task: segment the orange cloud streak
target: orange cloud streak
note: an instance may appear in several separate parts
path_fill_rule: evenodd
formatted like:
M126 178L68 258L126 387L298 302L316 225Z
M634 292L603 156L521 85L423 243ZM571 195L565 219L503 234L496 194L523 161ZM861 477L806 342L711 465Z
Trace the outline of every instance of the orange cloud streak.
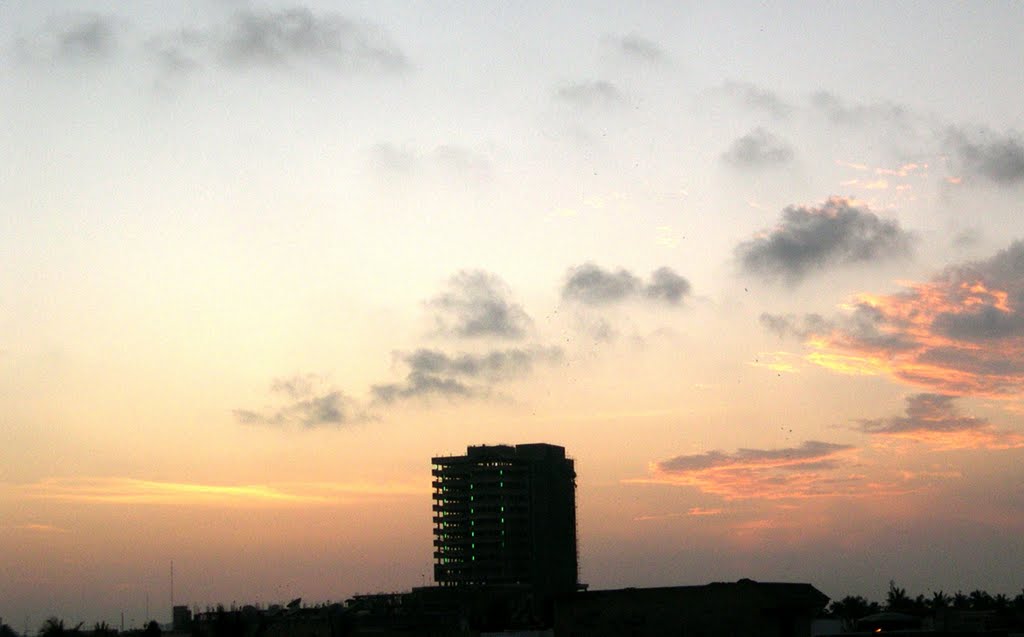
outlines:
M217 485L146 480L123 477L85 477L81 478L52 478L33 483L20 485L3 485L5 490L20 498L98 504L196 505L280 506L297 505L327 505L368 498L419 494L427 490L411 485L389 484L376 485L360 483L293 483L278 485Z
M1007 398L1019 396L1024 390L1024 310L1017 299L1024 299L1024 243L1017 242L988 261L951 268L930 282L907 284L904 291L889 295L858 294L846 307L847 314L833 321L818 320L800 332L808 349L807 361L839 373L875 375L886 374L906 383L950 394Z

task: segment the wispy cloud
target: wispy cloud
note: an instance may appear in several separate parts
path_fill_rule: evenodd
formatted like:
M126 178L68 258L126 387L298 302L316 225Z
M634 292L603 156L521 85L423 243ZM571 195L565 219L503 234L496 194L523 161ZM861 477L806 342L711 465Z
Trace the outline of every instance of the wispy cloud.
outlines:
M17 498L49 500L72 503L117 505L130 504L186 506L282 506L339 504L351 501L422 494L425 490L422 486L409 484L335 483L232 484L211 484L140 479L127 477L78 477L74 478L51 478L28 484L4 484L3 489Z
M650 514L637 516L632 519L635 521L655 521L684 518L687 517L697 517L716 516L723 513L725 509L719 508L713 508L693 507L684 512L677 512L662 514Z
M962 415L956 405L954 396L927 393L908 396L905 415L878 419L866 419L859 421L856 428L860 431L883 438L904 440L923 444L939 450L964 449L1003 449L1024 447L1024 435L1008 430L1000 430L984 419Z
M728 81L714 92L734 100L744 107L754 111L765 112L777 117L784 117L793 111L794 107L780 98L777 94L767 89L748 82Z
M1024 182L1024 141L1016 132L999 135L986 129L971 131L952 127L948 132L948 143L952 148L961 168L966 174L981 177L1000 185L1010 186Z
M913 235L902 229L897 220L883 220L866 208L857 206L845 198L833 197L817 207L790 206L783 210L780 224L749 241L737 245L735 253L744 271L771 279L779 276L790 285L795 285L813 272L818 272L828 267L874 262L878 260L909 255L913 244Z
M557 89L556 95L558 99L576 106L589 108L614 106L625 102L625 96L617 86L607 80L593 80L591 81L575 82L564 85Z
M764 315L761 322L778 333L799 337L811 351L806 359L837 372L855 374L888 374L901 381L944 394L1003 397L1018 397L1024 385L1024 242L1018 241L987 260L951 266L930 281L908 284L904 291L889 295L858 294L848 306L848 313L829 319L813 314L804 317Z
M555 363L562 359L561 349L554 347L530 347L494 350L481 354L465 353L450 355L438 350L420 349L410 353L400 353L395 356L409 369L403 382L373 385L371 392L375 402L387 404L402 399L436 396L450 398L480 398L492 395L494 383L527 376L537 363Z
M820 111L834 123L847 126L888 125L900 128L910 128L915 115L905 106L890 102L854 103L832 93L824 91L820 91L811 96L811 106Z
M316 12L304 6L281 10L247 9L237 12L226 22L209 26L192 25L178 30L157 34L148 41L147 50L164 72L178 74L211 66L232 69L278 68L292 69L314 65L342 74L361 73L397 73L409 69L410 62L404 53L381 28L331 12Z
M716 495L728 500L754 498L771 500L864 495L870 491L861 476L839 475L836 471L848 464L848 457L854 450L853 446L817 441L807 441L797 447L774 449L740 449L735 452L712 451L700 454L678 456L654 463L651 468L652 478L628 481L633 482L649 482L694 487L705 493Z
M117 19L111 16L92 12L80 12L52 18L36 33L20 36L16 42L16 52L23 60L30 61L75 62L103 60L113 55L120 46L121 24Z
M261 410L237 409L234 413L237 420L243 425L299 426L309 428L328 426L335 427L365 421L371 418L352 399L339 390L325 386L325 381L322 377L307 374L277 379L271 384L271 393L283 400L283 404L267 407Z
M653 41L634 33L622 36L609 36L604 39L616 52L625 57L648 63L663 63L668 61L668 56L662 47Z
M736 140L722 156L723 161L738 168L756 169L782 165L786 164L793 160L795 154L791 145L772 134L762 128L758 127Z
M42 523L29 523L25 524L14 525L10 528L17 530L25 531L33 533L52 534L60 534L71 533L70 529L50 524Z

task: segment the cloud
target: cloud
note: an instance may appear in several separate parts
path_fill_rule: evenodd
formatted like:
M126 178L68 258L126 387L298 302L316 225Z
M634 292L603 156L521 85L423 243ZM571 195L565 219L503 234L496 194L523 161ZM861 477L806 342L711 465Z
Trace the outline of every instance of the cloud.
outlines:
M762 498L775 500L815 497L863 495L864 482L856 476L838 476L831 473L847 464L845 457L855 449L849 445L830 443L812 440L795 447L776 449L740 449L732 453L714 451L698 454L677 456L655 463L652 467L653 479L633 482L651 482L695 487L704 492L728 499Z
M244 66L268 66L289 65L301 61L312 60L338 70L372 70L398 71L408 67L408 59L380 30L368 25L359 24L334 13L315 14L307 8L299 7L280 11L265 12L245 11L237 14L217 42L217 49L229 63Z
M389 173L411 174L416 169L419 162L419 157L413 153L389 143L379 143L369 149L368 153L371 166L378 170Z
M779 165L790 162L795 155L791 145L759 127L734 141L730 148L722 155L722 159L731 165L743 168L760 168Z
M532 320L519 304L511 302L508 286L496 275L479 270L466 270L458 273L449 280L446 290L425 304L432 311L437 333L458 338L469 338L492 337L506 339L520 339L532 325Z
M146 43L146 47L161 69L168 74L182 74L214 64L231 68L294 68L311 63L341 73L371 72L392 73L407 70L410 65L406 56L381 29L369 24L361 23L331 12L316 13L304 6L278 11L247 9L234 14L227 22L207 27L187 27L179 30L157 34Z
M948 141L966 174L983 177L999 185L1013 185L1024 182L1024 143L1019 135L1011 133L1000 136L986 130L982 130L971 134L959 129L950 129L948 136Z
M1024 447L1024 435L1009 431L998 429L985 419L961 415L955 404L956 396L928 393L909 395L904 416L895 416L887 418L859 420L856 430L877 436L923 443L941 450L960 449L1003 449Z
M716 92L733 99L749 109L768 113L776 117L783 117L793 112L793 106L784 101L771 91L750 83L745 82L727 81Z
M337 389L321 389L322 379L313 375L301 375L288 378L276 379L271 386L271 392L286 399L286 404L261 410L235 409L234 414L239 423L247 425L298 426L309 428L325 426L341 426L368 420L369 416L361 411L356 405L353 400Z
M623 268L615 272L607 271L592 263L587 264L570 269L568 276L561 293L563 299L575 300L592 305L610 304L618 302L637 294L642 286L641 280Z
M294 483L237 485L227 484L213 484L149 480L126 477L77 477L73 478L51 478L23 485L0 485L3 491L20 498L87 504L198 506L250 506L327 505L362 500L422 494L423 488L418 485L390 483ZM49 525L25 525L43 531Z
M209 45L209 36L203 31L192 28L184 28L177 31L159 34L146 41L144 46L149 55L154 59L160 71L166 76L181 76L200 69L205 65L203 61L207 56L206 50Z
M842 445L817 441L806 441L800 447L777 449L749 449L741 448L737 452L730 454L719 451L712 451L701 454L679 456L657 463L657 469L665 473L678 474L694 471L725 468L747 468L764 467L789 468L805 466L810 463L818 466L827 461L838 452L850 449L850 445Z
M645 285L638 277L623 268L613 272L602 268L592 263L588 263L569 269L561 291L562 299L575 301L588 305L608 305L639 297L670 305L679 305L690 292L691 287L689 282L670 268L662 267L652 272L649 283Z
M652 273L650 282L643 290L643 294L646 298L673 305L678 305L691 290L690 284L686 279L667 267L661 267Z
M402 399L430 396L453 398L477 398L489 396L495 383L526 376L531 373L536 363L553 363L562 359L562 351L556 347L533 347L496 350L480 354L465 353L450 355L438 350L421 348L412 352L396 354L397 358L409 368L405 380L399 383L376 384L370 388L375 402L387 404Z
M114 17L95 13L84 12L65 15L49 20L41 31L30 37L20 37L16 44L19 54L24 58L30 60L72 61L105 59L111 56L119 47L119 23Z
M9 528L37 533L70 533L70 529L49 524L37 523L30 523L26 524L16 525Z
M857 126L887 124L902 128L909 128L912 120L912 114L906 107L888 102L879 102L867 104L852 104L834 94L824 91L813 94L811 100L812 106L824 114L835 124L850 126Z
M779 225L752 240L740 244L736 249L736 255L745 271L769 278L781 277L790 285L796 284L814 271L831 266L856 264L909 255L913 241L912 235L902 229L896 220L882 220L866 208L854 206L848 199L832 197L818 207L786 207Z
M889 295L856 294L846 313L829 320L812 314L801 321L791 316L765 315L761 323L781 334L799 337L811 351L805 358L839 373L874 375L885 374L912 385L943 394L985 396L1001 398L1018 397L1024 388L1024 242L1019 240L987 260L951 266L927 282L908 284L903 291Z
M636 34L629 34L621 37L611 37L607 38L616 51L627 57L646 62L655 63L663 63L668 61L668 56L665 52L657 43Z
M590 108L595 107L605 107L619 104L625 101L623 93L612 83L602 80L595 80L568 84L561 87L556 91L556 95L559 99L577 106Z

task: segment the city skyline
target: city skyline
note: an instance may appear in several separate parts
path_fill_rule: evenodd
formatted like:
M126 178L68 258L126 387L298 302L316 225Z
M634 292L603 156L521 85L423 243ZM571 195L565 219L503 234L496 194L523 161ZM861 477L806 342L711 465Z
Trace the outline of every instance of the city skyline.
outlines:
M753 3L619 5L609 2L484 7L469 3L219 1L91 6L57 0L0 5L0 414L0 617L20 631L23 617L116 622L122 611L142 623L146 597L170 619L168 565L175 562L175 601L184 604L331 599L429 584L432 569L431 458L479 445L551 442L576 461L580 581L594 588L668 586L740 580L809 582L834 599L852 593L880 599L890 579L915 592L982 589L1014 595L1024 587L1024 363L1024 119L1019 88L1024 6L1010 3L793 4L773 9Z

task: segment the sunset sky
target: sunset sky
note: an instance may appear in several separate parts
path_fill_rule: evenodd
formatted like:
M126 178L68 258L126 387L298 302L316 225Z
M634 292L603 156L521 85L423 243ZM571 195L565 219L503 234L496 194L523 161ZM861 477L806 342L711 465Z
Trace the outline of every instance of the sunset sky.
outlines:
M481 444L547 442L565 446L577 465L580 578L594 588L690 584L740 579L811 582L832 598L855 593L881 600L890 579L915 593L977 589L1016 594L1024 585L1024 122L1022 3L710 3L246 2L242 0L100 3L44 1L0 3L0 617L19 631L48 617L141 625L146 614L170 621L172 559L177 604L342 600L356 592L405 590L431 581L430 458Z

